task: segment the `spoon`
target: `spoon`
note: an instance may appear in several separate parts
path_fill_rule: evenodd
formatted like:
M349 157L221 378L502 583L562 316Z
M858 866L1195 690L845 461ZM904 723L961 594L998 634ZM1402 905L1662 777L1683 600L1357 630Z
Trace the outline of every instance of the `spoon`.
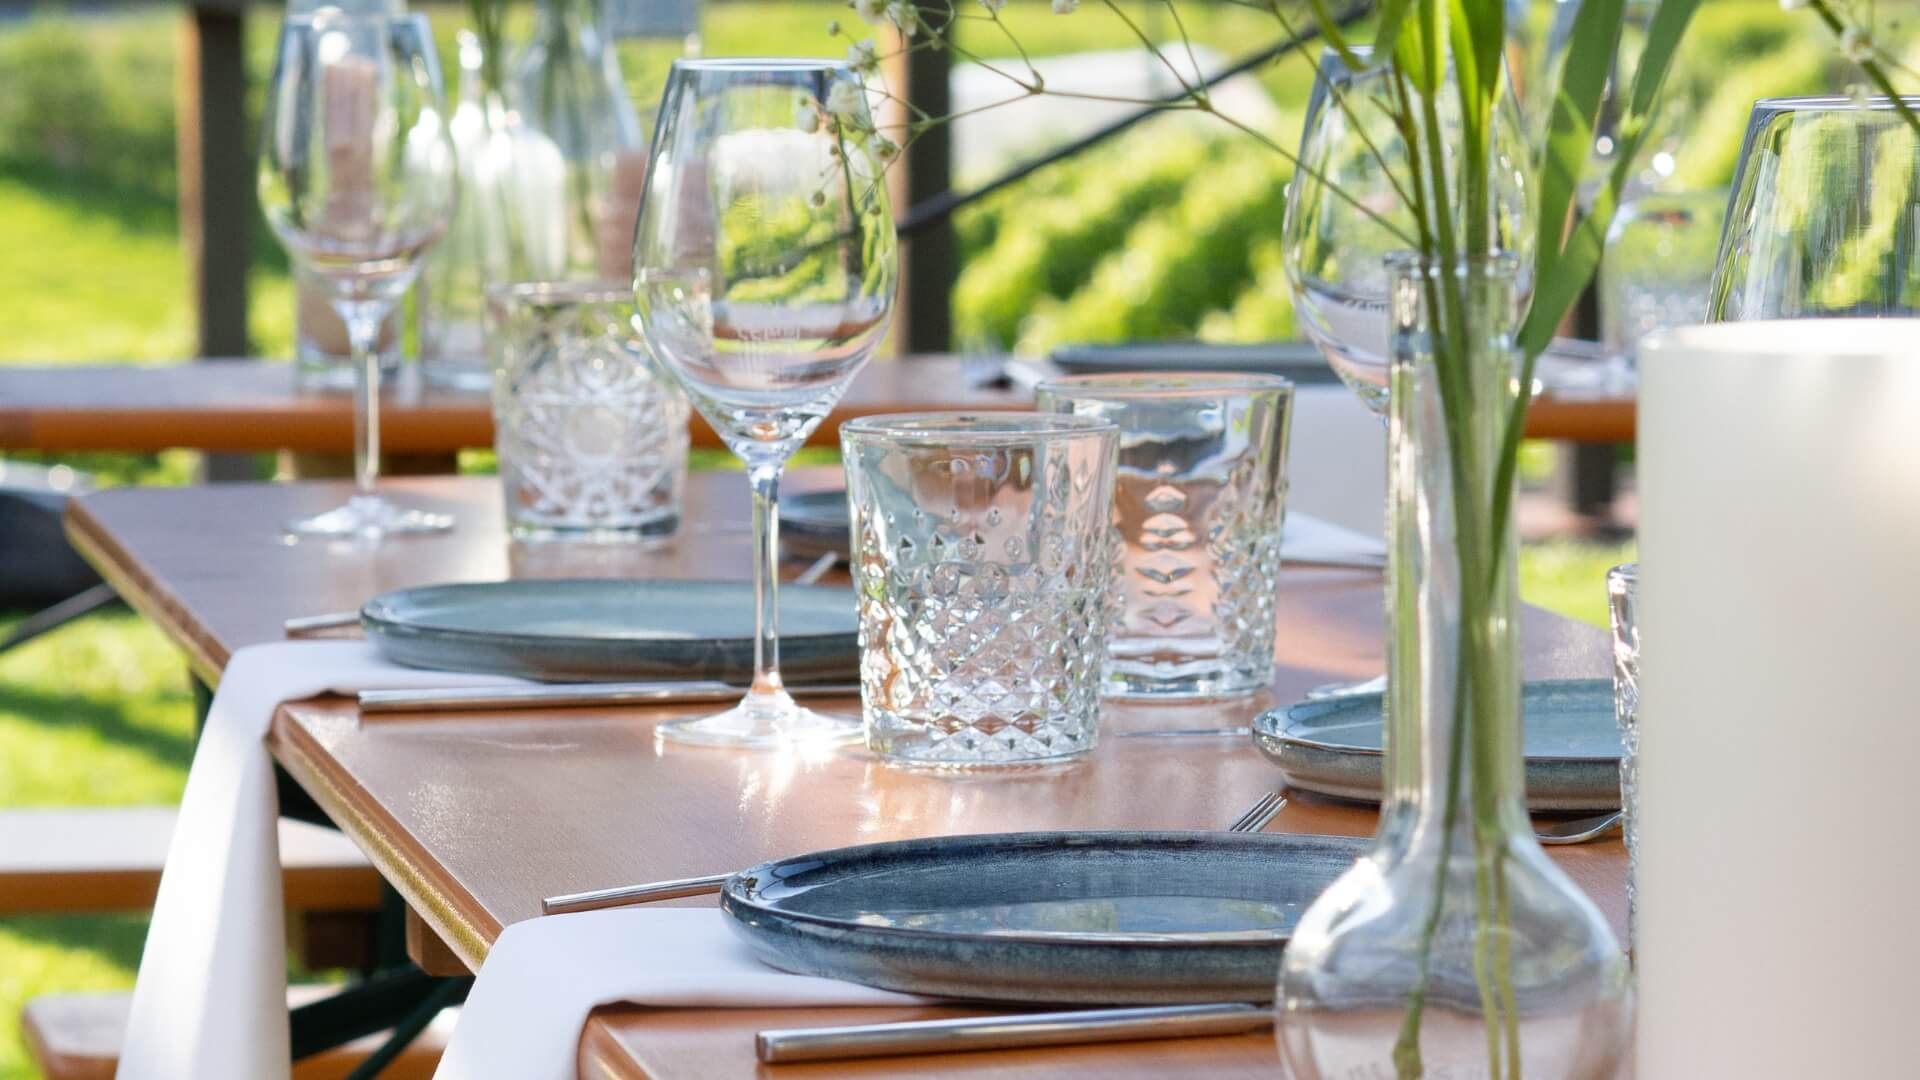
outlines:
M1536 830L1536 836L1539 842L1546 845L1580 844L1607 834L1624 823L1624 812L1617 810L1601 815L1556 823Z

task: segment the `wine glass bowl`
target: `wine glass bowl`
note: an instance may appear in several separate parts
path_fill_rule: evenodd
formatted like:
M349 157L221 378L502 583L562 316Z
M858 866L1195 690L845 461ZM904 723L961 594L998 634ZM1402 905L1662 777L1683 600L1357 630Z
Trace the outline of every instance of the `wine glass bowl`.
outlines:
M1412 171L1407 148L1391 120L1400 92L1389 64L1351 68L1336 50L1323 50L1309 103L1283 225L1283 251L1289 291L1301 326L1340 377L1371 411L1384 418L1388 393L1388 255L1414 247L1417 227L1407 188ZM1494 250L1521 255L1524 266L1533 243L1525 133L1511 92L1502 95L1489 171L1494 203ZM1458 129L1457 98L1446 90L1438 102L1443 128ZM1450 154L1450 185L1457 192L1461 164ZM1370 62L1371 48L1357 45L1351 51ZM1450 152L1462 140L1442 140Z
M883 175L894 146L874 129L860 77L843 62L801 60L713 59L676 61L663 98L635 238L635 321L660 367L673 375L728 446L746 462L754 496L758 640L755 684L740 705L717 716L661 726L664 739L722 745L771 745L859 736L858 722L801 709L781 687L778 669L776 508L778 479L784 463L826 416L887 333L898 276L897 243Z
M260 201L269 226L308 279L321 285L345 324L354 356L356 385L355 494L347 506L288 524L293 535L376 538L391 533L434 531L451 527L451 517L395 506L375 494L379 450L377 337L381 323L418 274L421 258L446 228L456 200L456 172L433 40L425 17L358 14L327 7L309 16L292 16L285 22L265 104L258 179Z
M1708 299L1707 321L1910 315L1920 311L1920 172L1920 138L1890 98L1871 98L1861 104L1845 97L1763 99L1753 106ZM1907 97L1907 107L1920 111L1920 97Z

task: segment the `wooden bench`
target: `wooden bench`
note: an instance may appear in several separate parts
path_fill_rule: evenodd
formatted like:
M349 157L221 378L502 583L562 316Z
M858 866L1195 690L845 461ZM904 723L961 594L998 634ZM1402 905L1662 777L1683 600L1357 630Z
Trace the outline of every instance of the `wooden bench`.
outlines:
M22 1030L32 1062L49 1080L112 1080L117 1065L131 998L130 992L50 995L32 1000L22 1011ZM424 1080L432 1075L441 1055L456 1013L448 1010L439 1017L380 1074L383 1080ZM382 1043L384 1035L373 1035L298 1062L293 1071L293 1080L341 1080ZM302 986L289 990L290 1008L330 994L334 987Z
M18 809L0 812L0 915L135 910L152 906L177 813L173 807L139 807ZM380 877L356 846L337 831L282 818L279 827L286 905L290 911L309 913L364 912L378 909L382 896Z

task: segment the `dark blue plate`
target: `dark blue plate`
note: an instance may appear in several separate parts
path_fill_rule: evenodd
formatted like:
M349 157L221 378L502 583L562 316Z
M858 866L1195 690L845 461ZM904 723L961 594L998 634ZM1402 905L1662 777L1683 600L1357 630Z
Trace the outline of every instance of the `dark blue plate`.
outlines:
M830 552L836 554L844 561L850 558L850 510L845 490L807 492L781 496L778 508L781 544L788 557L814 559Z
M1619 764L1622 748L1615 716L1610 679L1534 681L1523 686L1525 777L1528 806L1535 810L1602 810L1619 808ZM1253 723L1253 738L1260 751L1282 768L1291 787L1377 803L1381 795L1383 751L1382 695L1373 693L1306 701L1261 714Z
M943 837L851 847L770 862L732 876L720 904L757 956L776 968L907 992L1021 1003L1134 1004L1272 1000L1281 949L1306 906L1365 851L1369 840L1311 835L1156 832L1056 832Z
M383 594L365 604L360 618L370 641L385 658L415 667L512 675L551 681L721 680L746 684L753 675L754 598L751 583L668 580L592 579L526 580L421 587ZM788 682L849 682L858 679L857 613L853 592L845 587L781 586L781 672Z

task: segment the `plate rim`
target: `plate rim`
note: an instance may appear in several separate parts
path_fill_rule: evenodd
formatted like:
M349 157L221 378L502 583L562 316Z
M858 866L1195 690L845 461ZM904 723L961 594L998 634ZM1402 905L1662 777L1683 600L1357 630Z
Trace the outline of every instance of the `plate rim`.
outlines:
M1263 736L1281 744L1332 753L1371 757L1384 757L1384 750L1330 742L1290 733L1284 725L1292 723L1294 710L1312 707L1332 707L1331 699L1309 699L1265 710L1253 719L1251 730L1256 739ZM1522 761L1546 764L1589 764L1621 761L1623 755L1526 754L1523 747ZM1522 708L1528 687L1549 686L1569 687L1586 684L1606 687L1610 698L1612 684L1605 677L1530 680L1522 685ZM1384 694L1368 694L1353 697L1380 698L1384 706Z
M721 585L751 590L752 583L722 579L544 578L509 579L487 582L449 582L390 590L372 597L362 604L359 614L362 626L377 627L383 632L404 635L434 634L444 638L477 639L492 643L531 643L539 647L550 647L558 643L587 641L609 645L631 644L636 640L577 634L547 634L516 630L488 630L400 621L378 610L383 603L390 605L397 596L435 591L468 590L511 585L555 584L600 587L630 585L708 586ZM781 633L782 641L823 642L858 635L857 595L850 587L833 585L808 585L781 583L783 597L797 591L815 593L835 592L847 594L855 603L852 623L847 629L823 633ZM753 634L697 639L660 639L719 642L752 642Z
M876 932L881 937L909 940L933 938L951 943L1073 947L1145 947L1161 949L1215 946L1267 946L1291 940L1291 930L1138 934L947 931L857 923L849 919L788 910L774 910L764 901L756 902L743 893L743 881L752 875L768 873L774 867L803 860L824 861L859 857L880 850L916 844L938 844L988 840L1003 846L1059 842L1078 837L1092 841L1124 837L1146 842L1203 841L1278 848L1294 845L1338 847L1355 844L1363 857L1373 838L1306 833L1233 833L1205 830L1063 830L1008 833L969 833L873 842L772 859L729 875L720 895L721 907L735 923L745 924L741 912L768 912L780 920L836 931Z

